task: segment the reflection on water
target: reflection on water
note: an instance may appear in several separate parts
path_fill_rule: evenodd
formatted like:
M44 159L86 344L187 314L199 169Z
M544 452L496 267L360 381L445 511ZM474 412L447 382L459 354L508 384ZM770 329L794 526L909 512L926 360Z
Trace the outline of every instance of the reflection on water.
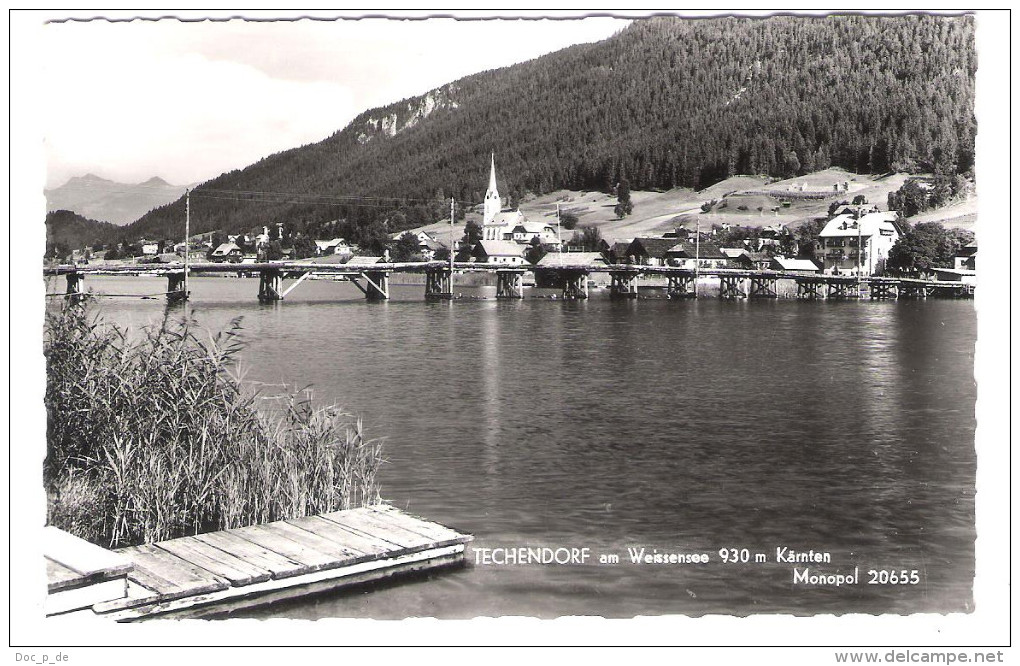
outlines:
M352 616L601 615L741 613L938 612L970 610L974 563L974 348L976 319L971 301L831 302L612 301L601 294L587 302L463 300L425 304L421 287L391 287L391 302L369 304L348 284L305 281L280 304L261 306L256 302L257 280L192 279L193 301L186 306L202 326L215 330L242 314L248 345L244 355L250 378L268 384L311 385L319 399L335 401L363 415L370 435L386 437L383 495L394 504L476 535L475 548L552 545L581 546L624 557L621 565L531 566L474 566L418 582L361 593L327 596L250 614L302 617ZM792 565L775 563L775 549L829 551L832 571L861 569L862 584L840 588L792 584ZM656 566L626 563L629 546L711 553L710 565ZM135 326L162 314L161 302L109 299L102 304L107 317ZM868 568L919 569L922 582L915 586L866 585ZM158 286L162 280L95 278L89 286L117 293ZM716 553L725 546L767 554L769 562L722 565ZM465 295L492 294L463 288Z

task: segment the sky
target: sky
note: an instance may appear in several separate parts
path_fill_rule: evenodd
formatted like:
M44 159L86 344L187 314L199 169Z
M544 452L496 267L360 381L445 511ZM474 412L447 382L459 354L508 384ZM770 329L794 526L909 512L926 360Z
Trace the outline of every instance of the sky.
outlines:
M279 151L322 140L342 128L363 111L419 94L467 75L520 62L576 44L604 39L628 25L626 19L596 17L571 20L397 20L386 18L334 21L251 22L109 21L47 23L42 28L41 84L59 97L42 106L40 122L44 133L47 188L61 185L71 177L90 173L119 182L138 183L157 175L175 185L201 182Z

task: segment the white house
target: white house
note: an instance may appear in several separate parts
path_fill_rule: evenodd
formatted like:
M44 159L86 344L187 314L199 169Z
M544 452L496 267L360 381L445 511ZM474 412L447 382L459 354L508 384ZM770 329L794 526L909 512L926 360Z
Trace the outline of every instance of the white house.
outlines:
M522 222L517 224L512 231L512 240L520 244L529 245L536 239L543 245L551 245L558 244L558 237L557 230L553 227L543 222L532 222L525 218Z
M335 238L330 240L315 240L317 254L321 256L334 254L341 255L348 255L352 254L352 249L343 238Z
M472 257L479 263L517 265L523 264L525 247L513 241L493 240L482 240L477 243L472 250Z
M976 264L977 244L971 244L961 248L956 254L954 258L954 268L958 270L968 270L972 271L976 270Z
M870 275L883 271L890 250L900 236L894 221L897 219L897 214L891 211L866 213L858 217L850 213L838 215L828 222L819 235L816 244L816 256L821 258L824 272L853 273L861 272Z

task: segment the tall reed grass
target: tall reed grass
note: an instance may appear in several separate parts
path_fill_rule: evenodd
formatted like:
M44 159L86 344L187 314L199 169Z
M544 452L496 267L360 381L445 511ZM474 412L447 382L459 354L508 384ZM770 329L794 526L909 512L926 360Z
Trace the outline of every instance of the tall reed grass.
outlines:
M47 366L46 404L48 423L44 477L48 495L48 523L96 543L111 547L148 543L181 536L378 503L377 471L382 462L380 442L365 439L361 421L334 406L312 406L311 399L289 394L280 409L267 412L256 408L257 395L242 378L236 359L242 347L239 319L226 331L202 340L193 321L164 318L162 322L132 333L102 321L89 304L68 304L47 314L44 343Z

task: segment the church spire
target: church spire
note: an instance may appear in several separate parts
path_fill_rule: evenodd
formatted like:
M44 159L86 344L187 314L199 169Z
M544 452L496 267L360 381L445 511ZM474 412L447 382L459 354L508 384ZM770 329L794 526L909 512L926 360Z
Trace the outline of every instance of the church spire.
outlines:
M490 176L488 188L488 191L497 192L496 177L494 161L494 151L491 155L491 163Z
M497 189L495 168L494 161L494 151L491 158L490 178L488 188L485 195L483 211L483 227L491 223L501 210L501 200Z

